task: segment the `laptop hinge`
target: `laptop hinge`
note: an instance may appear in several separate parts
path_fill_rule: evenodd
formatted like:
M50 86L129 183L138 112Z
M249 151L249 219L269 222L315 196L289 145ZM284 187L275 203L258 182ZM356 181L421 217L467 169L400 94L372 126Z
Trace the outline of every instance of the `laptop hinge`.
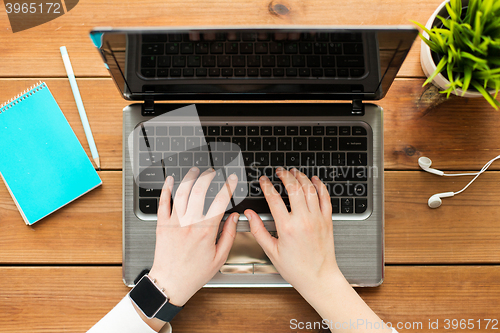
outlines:
M363 116L364 114L365 109L362 100L355 99L357 100L353 100L352 105L352 109L351 111L352 115Z
M154 99L150 98L146 98L144 104L143 103L142 114L143 116L154 115Z

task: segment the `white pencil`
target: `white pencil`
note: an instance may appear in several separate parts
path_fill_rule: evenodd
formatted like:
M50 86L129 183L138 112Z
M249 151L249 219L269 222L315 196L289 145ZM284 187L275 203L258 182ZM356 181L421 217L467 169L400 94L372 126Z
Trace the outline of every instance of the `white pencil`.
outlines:
M97 149L88 120L81 97L76 80L69 57L65 46L61 46L60 49L62 57L69 80L73 93L74 97L80 116L87 139L91 152L93 158L97 167L100 171L100 161Z

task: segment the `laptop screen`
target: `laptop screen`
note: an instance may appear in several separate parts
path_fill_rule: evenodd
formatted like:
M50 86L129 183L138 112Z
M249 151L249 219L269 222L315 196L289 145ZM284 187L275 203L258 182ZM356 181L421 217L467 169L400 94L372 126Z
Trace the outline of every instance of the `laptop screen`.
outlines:
M130 29L124 30L96 29L91 32L91 38L98 49L117 86L125 98L131 100L153 99L158 100L219 100L223 99L240 100L281 100L286 99L301 100L351 100L355 99L376 100L384 97L408 53L417 34L417 30L410 27L342 28L310 27L295 28L230 28L218 29L212 28Z

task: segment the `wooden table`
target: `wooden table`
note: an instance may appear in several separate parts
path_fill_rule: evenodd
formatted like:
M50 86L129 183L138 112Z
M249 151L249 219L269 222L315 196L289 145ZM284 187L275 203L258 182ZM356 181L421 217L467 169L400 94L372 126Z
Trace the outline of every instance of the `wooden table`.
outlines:
M410 18L424 23L442 0L305 1L295 0L221 0L146 1L116 0L82 0L72 11L46 24L13 34L3 7L0 16L0 100L6 100L41 79L46 82L89 155L89 150L59 52L60 45L67 46L101 157L103 186L33 226L25 225L4 184L0 184L0 332L85 332L114 306L128 291L121 279L122 110L128 103L120 97L88 35L89 30L96 26L160 26L278 24L309 24L390 25L409 24ZM418 170L417 159L421 156L431 157L436 167L445 170L479 170L487 161L500 153L500 112L494 110L482 99L451 98L448 102L431 86L421 88L424 78L419 62L420 41L417 41L386 98L378 103L385 109L386 280L379 288L359 288L358 292L385 321L406 323L413 328L404 331L427 331L429 321L439 320L439 331L445 331L445 319L473 319L476 327L466 332L485 331L486 319L500 319L500 168L500 163L495 164L462 195L445 200L441 208L432 211L426 204L428 197L435 193L460 189L469 181L470 177L445 179ZM290 332L290 319L295 318L300 321L320 321L319 317L294 289L204 289L197 293L172 323L175 332ZM289 13L281 14L274 10L279 3L287 7Z

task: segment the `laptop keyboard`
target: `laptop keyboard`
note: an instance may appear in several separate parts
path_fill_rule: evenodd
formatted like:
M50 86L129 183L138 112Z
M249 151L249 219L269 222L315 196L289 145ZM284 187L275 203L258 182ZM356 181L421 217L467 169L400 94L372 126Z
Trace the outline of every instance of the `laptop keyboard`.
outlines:
M365 60L362 33L303 33L299 34L287 33L206 33L204 34L166 34L142 35L140 73L145 79L186 78L306 78L361 78L365 73Z
M230 174L235 173L240 180L232 199L239 199L228 212L237 211L241 213L249 207L259 213L271 213L257 180L263 175L267 175L289 209L289 201L285 188L275 173L277 167L282 166L288 169L295 167L310 177L316 175L326 184L331 198L333 214L353 215L366 213L368 203L368 196L371 195L368 180L369 152L369 140L367 130L361 123L344 124L334 123L316 123L308 125L287 124L282 126L272 123L255 126L211 122L202 127L185 124L146 124L141 127L136 154L139 170L138 183L138 208L143 214L155 216L164 180L170 174L175 180L174 194L179 183L192 166L197 166L202 172L211 167L227 175L217 175L207 191L207 201L212 200L224 185L224 179ZM244 175L247 182L241 181Z

